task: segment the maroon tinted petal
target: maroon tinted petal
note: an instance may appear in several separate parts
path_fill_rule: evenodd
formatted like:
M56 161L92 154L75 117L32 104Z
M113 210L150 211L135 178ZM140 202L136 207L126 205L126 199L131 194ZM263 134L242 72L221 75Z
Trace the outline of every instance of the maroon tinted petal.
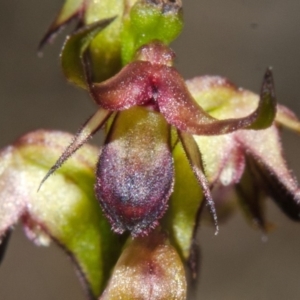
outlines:
M188 159L191 165L193 171L197 179L203 190L204 199L209 207L211 214L213 218L216 230L216 235L219 229L218 227L218 223L215 205L211 195L209 183L204 173L202 160L200 152L196 143L192 136L186 133L178 131L178 135L186 153ZM197 227L198 224L194 225Z
M298 184L295 178L287 167L283 156L277 128L274 126L265 130L257 131L248 130L239 132L236 136L239 141L247 152L255 161L256 168L263 181L264 186L271 197L290 218L294 220L300 221L300 192Z
M206 176L211 186L217 183L226 186L232 185L238 182L243 172L244 166L244 156L243 149L240 148L237 142L234 137L234 133L229 134L213 136L201 136L195 135L193 136L198 146L201 151L202 159L204 163L204 167Z
M104 124L107 120L111 114L109 111L100 108L93 116L89 118L79 131L78 131L70 145L68 146L56 162L50 169L42 180L40 184L39 189L51 174L52 174L73 154L89 140Z
M157 90L157 94L156 99L160 110L169 123L181 130L194 134L201 135L212 135L229 133L244 128L253 128L258 129L270 126L275 115L275 110L276 106L272 76L271 70L267 70L263 83L261 97L258 108L253 112L247 116L242 118L232 119L218 120L212 117L203 110L192 97L186 86L184 81L177 71L173 68L164 66L160 68L160 71L153 74L153 80Z
M122 110L127 109L135 105L143 105L152 98L153 90L149 78L149 74L148 72L152 67L150 63L145 61L138 61L130 64L125 67L115 76L101 83L94 83L90 88L94 100L102 107L109 110Z
M128 229L133 236L147 235L149 231L157 225L157 220L162 217L167 207L167 202L172 191L173 187L173 162L169 147L169 127L160 114L140 107L136 107L129 110L119 113L112 126L106 144L103 148L97 168L97 180L95 188L98 199L115 232L121 233Z

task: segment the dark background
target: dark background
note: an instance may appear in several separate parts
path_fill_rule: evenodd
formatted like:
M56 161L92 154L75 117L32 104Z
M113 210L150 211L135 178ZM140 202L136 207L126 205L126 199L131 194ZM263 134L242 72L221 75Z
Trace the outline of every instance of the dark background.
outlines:
M185 28L180 38L172 45L177 54L177 66L186 78L206 74L219 74L229 78L238 85L258 92L265 68L271 65L274 69L278 100L300 114L300 42L300 0L294 0L202 0L186 0L184 4L185 10ZM0 11L0 146L6 145L25 132L38 128L52 128L74 132L94 110L93 104L86 94L66 83L60 71L58 53L63 39L59 38L53 46L47 47L42 60L36 57L36 47L40 39L63 2L59 0L30 1L14 0L6 1L0 0ZM277 225L276 230L269 235L268 241L264 242L261 233L250 228L239 213L226 225L221 228L220 234L216 237L211 228L202 228L200 240L202 247L202 264L197 299L216 300L283 300L300 300L300 244L299 225L286 219L271 202L269 208L269 219ZM54 245L49 248L38 248L26 240L21 229L17 227L9 246L5 261L0 269L0 300L46 300L61 299L84 300L84 295L75 276L70 263L60 250ZM296 173L300 178L300 165L299 160L300 136L284 131L283 138L287 160Z

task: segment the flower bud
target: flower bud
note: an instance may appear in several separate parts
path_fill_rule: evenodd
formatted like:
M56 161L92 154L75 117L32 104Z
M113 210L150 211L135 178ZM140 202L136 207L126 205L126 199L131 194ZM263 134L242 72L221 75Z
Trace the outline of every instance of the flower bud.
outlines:
M184 268L181 259L174 249L169 243L165 235L157 232L152 232L149 236L142 238L130 239L119 259L115 267L107 287L100 300L130 300L134 299L145 300L167 300L171 299L176 300L186 300L186 281Z
M146 44L154 40L158 40L166 44L168 44L174 40L180 33L183 27L182 10L182 4L180 0L175 1L167 0L140 0L131 9L129 18L124 23L124 27L122 35L122 54L123 64L125 64L132 60L137 49Z

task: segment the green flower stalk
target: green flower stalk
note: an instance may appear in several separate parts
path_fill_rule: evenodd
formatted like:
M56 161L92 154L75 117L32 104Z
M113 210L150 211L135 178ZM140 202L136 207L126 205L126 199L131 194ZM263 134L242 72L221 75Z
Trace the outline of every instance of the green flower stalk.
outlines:
M264 202L267 197L272 198L287 216L296 221L300 220L300 194L297 182L287 167L282 153L278 128L283 125L300 133L300 122L294 114L276 101L272 70L268 68L263 78L260 95L237 87L225 78L214 76L204 76L185 81L174 66L175 55L168 45L177 37L183 27L181 2L164 0L111 1L79 0L67 0L41 43L41 47L52 39L61 27L71 20L77 20L76 29L66 40L61 53L62 69L68 81L86 90L97 105L96 111L73 137L61 132L39 130L25 135L0 152L0 262L3 256L11 229L20 220L28 237L38 245L48 245L52 239L61 246L74 262L90 299L110 300L119 299L185 300L187 293L187 283L184 265L188 265L194 280L198 273L196 233L201 220L209 219L218 234L220 221L228 217L238 203L250 222L265 232L269 228L264 213ZM99 150L85 143L101 128L105 128L105 143Z

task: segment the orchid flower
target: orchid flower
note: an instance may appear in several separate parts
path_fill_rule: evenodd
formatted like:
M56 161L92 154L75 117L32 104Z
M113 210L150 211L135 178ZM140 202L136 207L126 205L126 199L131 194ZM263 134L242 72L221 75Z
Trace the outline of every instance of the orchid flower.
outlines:
M126 66L115 76L101 83L88 83L90 93L99 107L97 111L80 130L73 141L44 178L42 183L56 170L100 128L105 124L109 117L116 113L113 117L97 166L95 192L105 214L111 224L113 230L120 234L127 230L131 232L133 237L146 235L158 225L158 221L165 213L168 201L173 190L174 180L174 171L172 153L171 130L174 129L188 159L212 213L217 232L218 228L214 203L211 196L208 182L204 174L201 156L193 135L202 135L206 136L226 134L242 129L261 129L269 127L273 121L276 106L272 75L271 71L267 70L263 82L259 104L251 113L239 118L217 119L206 113L191 95L182 77L172 65L174 57L174 53L162 43L155 41L140 48L134 61Z

